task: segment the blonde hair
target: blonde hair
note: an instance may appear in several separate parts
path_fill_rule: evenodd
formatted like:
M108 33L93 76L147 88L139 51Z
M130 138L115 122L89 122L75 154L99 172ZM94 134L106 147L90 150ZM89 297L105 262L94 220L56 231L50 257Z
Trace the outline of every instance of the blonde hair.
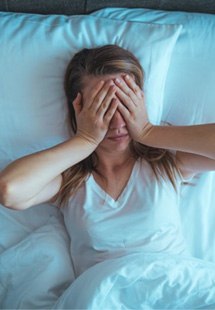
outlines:
M138 60L131 52L116 45L107 45L89 49L85 48L78 52L71 60L66 70L64 82L64 87L67 98L69 111L69 118L73 132L76 133L77 127L74 108L72 103L76 96L83 88L83 81L84 77L89 75L100 76L118 73L126 73L133 76L137 85L142 89L143 88L144 72ZM176 182L176 175L180 173L174 155L167 150L163 149L150 147L136 142L132 140L130 146L132 153L136 159L143 158L150 164L155 176L158 181L167 177L176 191L177 191ZM102 176L100 172L97 170L98 158L94 150L91 155L73 166L69 168L62 173L63 178L60 190L54 198L53 201L59 200L59 207L63 206L67 203L70 196L74 194L78 189L86 180L91 173L95 171Z

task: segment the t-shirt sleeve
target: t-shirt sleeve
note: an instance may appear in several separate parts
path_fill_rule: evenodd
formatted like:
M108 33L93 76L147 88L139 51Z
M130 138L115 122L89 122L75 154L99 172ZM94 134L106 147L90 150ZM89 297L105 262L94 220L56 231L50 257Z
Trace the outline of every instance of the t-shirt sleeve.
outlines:
M188 178L184 178L180 171L180 169L178 174L177 172L177 178L179 182L184 183L188 183L192 181L193 181L193 177L195 176L192 176ZM176 152L178 151L174 150L169 150L169 152L173 154L175 156L176 156Z

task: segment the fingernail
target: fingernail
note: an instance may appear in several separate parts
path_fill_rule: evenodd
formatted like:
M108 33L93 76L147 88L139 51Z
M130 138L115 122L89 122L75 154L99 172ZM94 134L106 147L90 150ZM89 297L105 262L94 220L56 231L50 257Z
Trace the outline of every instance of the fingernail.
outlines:
M114 80L118 83L121 83L121 80L117 78Z
M126 75L125 77L128 81L130 79L129 75Z

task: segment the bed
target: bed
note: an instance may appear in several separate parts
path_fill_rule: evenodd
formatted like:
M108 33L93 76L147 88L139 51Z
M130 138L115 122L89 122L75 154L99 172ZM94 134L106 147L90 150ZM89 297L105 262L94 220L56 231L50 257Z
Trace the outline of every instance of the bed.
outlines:
M185 125L211 123L215 123L215 14L215 5L213 1L122 1L42 1L9 1L0 2L0 170L19 157L50 147L67 139L72 135L68 125L68 114L63 86L63 79L66 67L73 54L81 48L107 44L117 44L134 52L141 62L146 76L145 87L149 117L154 124L159 124L164 121L177 125ZM162 294L165 294L166 286L159 287L159 282L155 281L146 287L145 302L122 305L120 291L114 295L110 292L116 279L110 266L104 264L102 271L97 279L93 281L97 266L91 267L84 277L75 279L70 252L70 240L66 230L61 212L55 205L46 203L38 205L21 212L0 206L0 309L158 309L181 309L183 298L189 292L191 297L187 302L187 309L215 309L215 284L210 278L210 274L203 274L207 284L204 288L196 286L198 274L190 274L188 265L184 267L184 274L179 274L174 266L171 283L175 286L175 295L162 300ZM211 171L196 175L190 182L184 182L181 187L180 213L183 231L189 249L196 261L196 268L201 274L201 266L208 265L213 271L215 266L215 172ZM123 286L124 277L135 264L139 264L138 257L132 256L127 269L121 269L120 280ZM171 266L171 258L160 256L159 263L168 259ZM146 265L153 260L149 257L142 258ZM180 277L180 284L175 284L174 277ZM181 263L177 257L177 265Z

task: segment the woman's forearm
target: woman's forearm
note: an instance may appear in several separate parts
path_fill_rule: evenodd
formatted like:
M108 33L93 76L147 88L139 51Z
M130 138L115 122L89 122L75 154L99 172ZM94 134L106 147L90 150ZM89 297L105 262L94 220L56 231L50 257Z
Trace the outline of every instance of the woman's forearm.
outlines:
M177 150L186 152L193 153L208 157L208 158L215 159L215 123L198 125L186 126L152 126L147 134L137 142L150 146L158 148Z
M69 140L48 149L29 155L23 157L16 160L7 166L4 170L0 172L0 197L7 197L8 201L15 199L17 203L25 201L31 198L38 193L52 180L68 168L86 158L94 151L95 147L90 144L80 137L74 137Z

